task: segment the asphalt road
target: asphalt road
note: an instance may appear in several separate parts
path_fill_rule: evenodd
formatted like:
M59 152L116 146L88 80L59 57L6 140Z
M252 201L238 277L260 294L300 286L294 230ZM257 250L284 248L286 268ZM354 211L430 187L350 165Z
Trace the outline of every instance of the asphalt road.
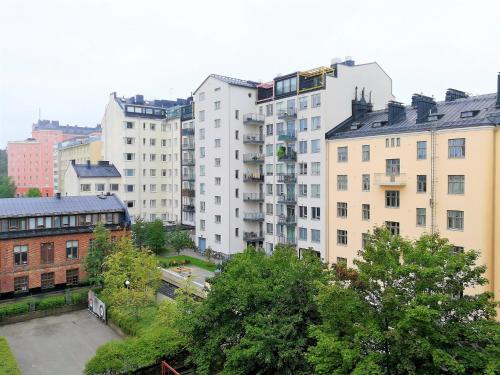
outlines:
M19 364L23 375L82 375L86 362L95 354L96 349L101 345L113 339L122 339L107 326L99 321L86 310L81 310L61 315L46 317L0 327L0 336L5 336Z

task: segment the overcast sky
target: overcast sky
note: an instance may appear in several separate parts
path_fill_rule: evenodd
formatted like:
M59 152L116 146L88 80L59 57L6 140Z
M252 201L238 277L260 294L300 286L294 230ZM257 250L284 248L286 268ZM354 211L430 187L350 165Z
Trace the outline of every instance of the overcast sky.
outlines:
M476 94L494 92L496 88L496 75L500 68L500 1L421 0L417 1L337 0L333 1L209 0L196 1L102 0L2 0L0 8L0 147L4 147L7 141L24 139L30 135L31 124L37 120L40 108L42 118L57 120L64 124L91 126L100 123L109 93L115 91L122 97L142 93L147 99L187 97L209 73L214 73L254 80L270 80L278 74L330 64L331 58L351 56L359 63L377 61L393 79L393 92L398 100L408 103L413 92L421 92L442 99L447 88L452 87Z

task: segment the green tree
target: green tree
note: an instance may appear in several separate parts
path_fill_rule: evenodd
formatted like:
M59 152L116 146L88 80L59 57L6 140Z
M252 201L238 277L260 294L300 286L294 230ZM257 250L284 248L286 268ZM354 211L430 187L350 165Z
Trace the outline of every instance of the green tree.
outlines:
M161 220L158 219L151 222L145 223L145 234L144 245L157 254L161 253L165 251L166 245L166 235L164 226Z
M15 184L9 176L3 176L1 177L0 178L0 198L11 198L15 196L16 189L16 185Z
M213 249L209 246L210 247L206 248L204 254L208 261L210 262L212 257L213 257L214 253Z
M131 227L133 240L136 247L141 248L145 246L147 233L146 222L140 217L138 217L132 225Z
M139 314L140 309L154 302L156 293L161 281L161 273L157 259L153 253L147 249L139 250L135 249L131 240L127 237L123 237L115 243L113 252L107 257L104 263L104 288L102 294L106 302L110 304L113 309L127 310L137 317Z
M166 231L166 239L167 247L172 250L178 253L183 249L191 249L195 248L195 244L187 230L183 230L178 226L172 230Z
M25 196L28 197L41 197L41 192L38 188L34 187L35 188L29 188L26 193Z
M197 374L311 374L310 368L304 356L307 349L313 342L308 333L309 324L319 322L319 314L314 298L326 275L318 257L306 256L301 260L296 257L296 249L278 246L272 255L268 256L262 251L250 247L240 254L236 255L224 265L224 272L211 280L211 290L206 299L198 307L194 308L189 320L191 325L187 335L192 340L188 346L192 352L192 361L197 365Z
M85 265L89 283L94 288L101 288L104 284L103 265L106 257L112 252L112 243L110 240L110 232L102 223L98 223L94 229L93 236L89 250L85 259Z
M446 240L436 235L424 235L414 242L392 235L386 228L380 228L371 236L365 249L360 252L361 259L355 261L356 271L341 266L335 267L334 278L332 282L322 286L318 299L323 322L310 330L318 343L309 350L308 359L313 366L315 374L492 374L500 372L500 332L498 323L494 322L495 308L491 293L465 294L463 289L485 285L487 281L484 277L485 267L475 265L480 253L476 251L457 252Z
M5 149L0 149L0 177L3 177L8 175L8 158L7 153Z

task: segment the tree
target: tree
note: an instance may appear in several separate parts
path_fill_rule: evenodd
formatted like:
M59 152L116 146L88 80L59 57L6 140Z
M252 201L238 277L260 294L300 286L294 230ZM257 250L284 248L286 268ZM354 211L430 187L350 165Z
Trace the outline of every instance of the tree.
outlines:
M476 251L457 252L446 240L436 235L424 235L414 242L392 235L386 228L379 228L371 235L365 249L360 252L361 259L354 261L358 271L349 270L343 266L334 267L334 278L332 282L322 286L318 299L323 322L311 328L312 337L317 340L317 344L309 350L308 359L313 366L315 374L492 374L500 370L500 331L498 323L494 322L495 308L491 293L464 294L464 289L485 285L487 281L484 277L485 267L475 265L480 253Z
M210 262L212 257L213 257L214 253L213 249L209 246L205 251L204 254L208 261Z
M28 197L41 197L41 192L38 188L34 187L36 188L29 188L27 191L25 196Z
M227 262L223 273L211 279L211 290L206 299L188 315L191 327L187 335L192 339L188 347L192 350L192 361L197 365L197 374L310 374L310 368L304 357L306 350L314 342L308 335L309 324L319 322L319 314L314 297L325 277L322 264L317 257L307 256L302 260L298 259L294 248L282 247L278 246L272 255L268 256L262 251L250 247Z
M131 226L134 243L136 247L141 248L145 245L147 233L146 224L147 224L141 217L137 217L135 221Z
M157 219L151 222L145 223L145 235L144 244L151 250L155 253L158 254L164 251L166 246L166 238L165 229L162 221Z
M183 230L179 227L177 227L172 230L166 232L166 239L167 247L172 250L176 251L178 254L183 249L187 248L191 249L195 248L195 244L187 230Z
M0 198L13 198L15 195L16 190L16 186L12 180L11 177L7 176L4 176L0 177Z
M102 223L98 223L95 228L93 234L93 238L87 255L85 259L85 265L89 283L94 288L102 288L104 284L103 266L105 259L112 251L112 243L110 240L110 232Z
M4 149L0 149L0 177L3 177L8 175L8 158L7 151Z
M154 302L156 291L161 283L161 272L159 268L158 261L154 254L147 249L141 250L136 250L133 245L132 241L127 237L123 237L116 242L114 250L106 259L104 263L104 288L102 294L106 302L110 304L112 308L116 308L124 310L128 310L137 317L140 309Z

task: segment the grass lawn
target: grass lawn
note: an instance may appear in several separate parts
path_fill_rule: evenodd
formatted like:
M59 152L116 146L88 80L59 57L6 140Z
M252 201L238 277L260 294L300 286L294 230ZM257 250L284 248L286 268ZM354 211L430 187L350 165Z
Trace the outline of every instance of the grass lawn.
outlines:
M0 336L0 375L21 375L17 362L5 338Z
M187 261L191 265L213 272L216 270L216 264L196 258L184 255L177 255L171 256L167 255L158 256L162 267L169 268L177 266L182 262ZM178 264L176 265L172 265L168 264L174 259Z

